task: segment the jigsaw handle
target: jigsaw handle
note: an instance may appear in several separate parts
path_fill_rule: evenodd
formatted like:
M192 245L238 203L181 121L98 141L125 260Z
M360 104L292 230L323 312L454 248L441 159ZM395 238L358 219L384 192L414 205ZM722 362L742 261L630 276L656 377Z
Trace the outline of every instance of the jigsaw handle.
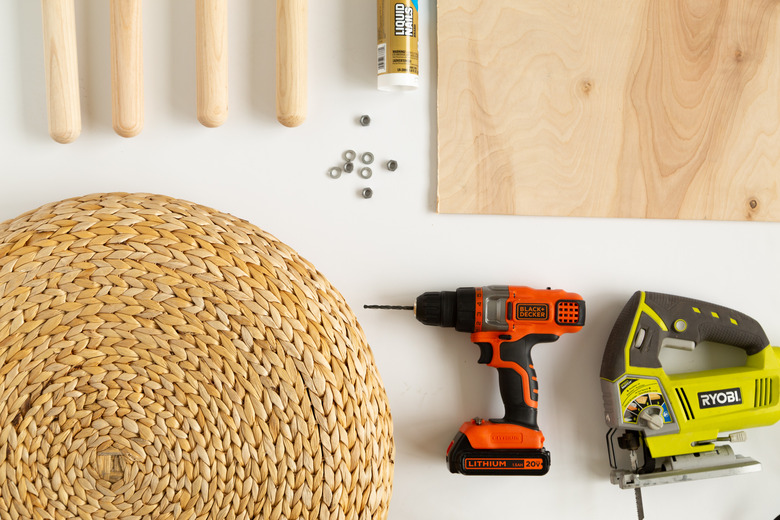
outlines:
M664 346L693 350L701 342L713 342L727 345L744 350L749 357L769 346L769 341L760 324L751 317L727 307L689 298L659 293L637 291L631 298L619 316L609 337L602 364L601 377L613 381L626 372L626 353L631 367L660 368L659 353Z
M665 322L669 330L666 336L685 341L691 341L697 344L704 341L719 343L742 349L749 355L757 354L769 345L769 341L760 324L751 317L729 308L699 300L659 293L645 293L645 304L656 312ZM664 341L651 343L652 349L659 352Z

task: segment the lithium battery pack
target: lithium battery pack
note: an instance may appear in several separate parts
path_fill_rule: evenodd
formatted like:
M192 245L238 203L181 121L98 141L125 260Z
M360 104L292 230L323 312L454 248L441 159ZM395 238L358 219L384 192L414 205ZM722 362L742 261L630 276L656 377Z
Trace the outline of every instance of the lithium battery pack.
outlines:
M446 459L450 472L468 475L528 475L539 476L547 473L550 465L550 453L545 448L537 449L478 449L473 447L464 433L459 431L448 449Z

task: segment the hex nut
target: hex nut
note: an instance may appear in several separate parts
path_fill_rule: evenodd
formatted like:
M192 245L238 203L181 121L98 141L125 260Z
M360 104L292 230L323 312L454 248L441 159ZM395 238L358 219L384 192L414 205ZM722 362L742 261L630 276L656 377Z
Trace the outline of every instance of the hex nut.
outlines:
M361 162L368 165L368 164L372 164L374 160L374 156L373 153L369 152L364 152L361 156Z
M398 165L397 161L393 160L389 160L386 165L387 170L391 171L396 171L398 166Z
M370 116L366 115L362 115L359 120L360 124L365 127L370 125L371 121L371 120Z
M328 174L330 178L337 179L342 175L342 171L341 168L337 167L333 167L328 170Z
M347 173L352 173L354 170L354 163L352 162L346 162L343 167L344 172Z
M354 161L357 155L355 151L353 150L346 150L343 155L344 159L348 162L350 162Z
M360 177L367 179L371 178L372 174L373 173L371 168L367 167L364 167L360 168L359 173Z
M370 199L373 195L373 191L371 188L367 187L368 188L364 188L361 193L364 199Z

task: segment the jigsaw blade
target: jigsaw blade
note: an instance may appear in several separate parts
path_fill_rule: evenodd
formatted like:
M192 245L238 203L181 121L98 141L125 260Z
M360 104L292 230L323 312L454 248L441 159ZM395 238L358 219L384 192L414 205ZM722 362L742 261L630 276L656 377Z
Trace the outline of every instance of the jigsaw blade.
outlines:
M641 488L637 487L635 490L635 499L636 503L637 513L638 520L644 520L644 513L642 497ZM637 446L631 446L635 449L631 449L629 455L632 472L636 474L638 471L638 467Z
M637 487L635 490L635 496L638 520L644 520L644 515L643 502L642 497L641 488Z

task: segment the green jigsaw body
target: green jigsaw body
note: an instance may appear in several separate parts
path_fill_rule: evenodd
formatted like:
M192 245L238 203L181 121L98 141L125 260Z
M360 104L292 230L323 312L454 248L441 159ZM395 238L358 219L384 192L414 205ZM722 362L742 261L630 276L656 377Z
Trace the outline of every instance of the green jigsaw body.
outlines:
M637 292L626 305L616 323L608 342L601 369L601 380L607 423L613 428L642 431L649 452L655 458L711 451L719 433L770 425L780 420L780 348L771 346L761 326L748 316L724 307L696 300L657 293ZM703 341L728 345L745 350L748 359L743 366L669 375L662 368L659 355L662 348L668 347L692 350Z

